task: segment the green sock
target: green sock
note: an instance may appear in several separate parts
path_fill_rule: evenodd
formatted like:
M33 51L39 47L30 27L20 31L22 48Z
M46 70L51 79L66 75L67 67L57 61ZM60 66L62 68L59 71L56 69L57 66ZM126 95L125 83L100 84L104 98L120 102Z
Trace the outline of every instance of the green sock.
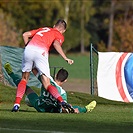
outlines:
M15 75L12 71L9 75L13 80L13 82L14 82L17 87L20 81L20 77L16 74ZM26 85L26 89L29 88L30 88L30 87Z
M87 111L88 110L84 107L77 106L73 106L73 108L78 108L80 114L81 113L86 113Z
M15 83L16 87L20 81L20 80L19 76L15 74L12 72L8 75L13 79L13 82Z

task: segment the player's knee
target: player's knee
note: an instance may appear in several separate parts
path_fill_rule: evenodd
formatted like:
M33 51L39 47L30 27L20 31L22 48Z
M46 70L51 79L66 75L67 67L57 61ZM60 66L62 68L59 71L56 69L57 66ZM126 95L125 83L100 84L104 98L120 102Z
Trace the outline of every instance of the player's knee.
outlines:
M22 75L22 80L28 81L30 74L29 72L24 72Z

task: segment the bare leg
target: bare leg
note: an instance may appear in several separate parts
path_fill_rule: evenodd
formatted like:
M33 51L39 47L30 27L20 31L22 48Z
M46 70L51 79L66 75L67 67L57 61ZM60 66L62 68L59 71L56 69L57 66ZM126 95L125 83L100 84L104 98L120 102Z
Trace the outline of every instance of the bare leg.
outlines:
M38 74L38 70L35 68L33 68L32 71L35 76Z
M36 93L29 87L27 87L25 93L27 95L31 94L32 93Z

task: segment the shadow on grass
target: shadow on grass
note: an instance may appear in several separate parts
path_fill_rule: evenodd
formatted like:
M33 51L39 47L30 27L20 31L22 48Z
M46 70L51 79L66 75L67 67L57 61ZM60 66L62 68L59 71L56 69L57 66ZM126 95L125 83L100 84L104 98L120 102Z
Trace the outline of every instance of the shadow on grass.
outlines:
M12 112L12 109L0 109L0 112L7 112L18 113L16 112ZM33 113L31 112L35 113L37 111L25 110L20 109L18 112L28 112Z

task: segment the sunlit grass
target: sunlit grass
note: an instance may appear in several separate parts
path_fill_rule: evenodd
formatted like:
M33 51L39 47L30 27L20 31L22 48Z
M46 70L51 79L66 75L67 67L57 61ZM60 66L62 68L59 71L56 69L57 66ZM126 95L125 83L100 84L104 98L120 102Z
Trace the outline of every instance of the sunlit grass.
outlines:
M86 133L118 133L118 132L125 133L125 132L129 133L133 132L133 107L132 109L133 105L132 103L126 104L128 103L116 102L108 100L95 96L94 96L87 94L75 92L68 92L68 101L74 105L77 105L84 106L90 102L90 101L95 100L97 101L97 105L95 109L90 113L75 114L43 113L39 113L33 108L31 108L24 104L24 101L22 101L21 107L19 112L15 113L10 111L12 110L13 104L15 98L16 88L9 87L5 86L2 84L0 84L0 132L3 133L22 133L26 132L30 133L35 132L47 132L51 133L62 132L60 133L70 132L79 133L77 132ZM34 90L38 92L39 94L39 89L34 88Z

